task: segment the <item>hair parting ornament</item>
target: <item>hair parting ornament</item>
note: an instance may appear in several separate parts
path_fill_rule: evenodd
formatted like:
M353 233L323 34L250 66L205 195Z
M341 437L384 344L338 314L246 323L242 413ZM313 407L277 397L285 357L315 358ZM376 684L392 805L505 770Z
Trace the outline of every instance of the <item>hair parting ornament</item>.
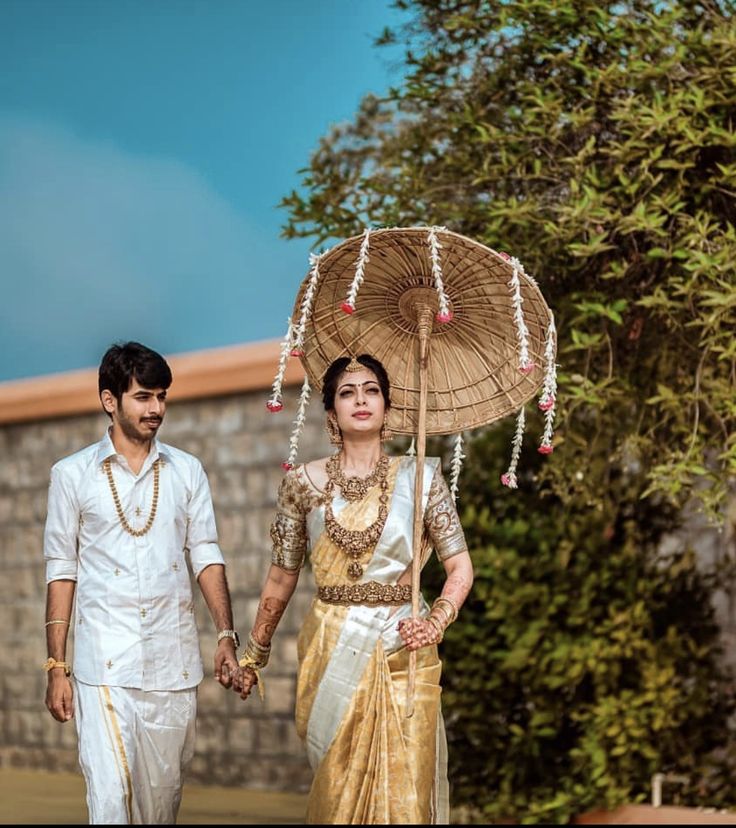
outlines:
M288 356L302 357L305 353L305 336L320 278L320 262L329 251L318 254L310 254L310 272L299 310L298 322L287 319L287 331L281 344L278 368L267 407L272 413L283 409L282 389ZM538 368L530 353L529 332L524 316L522 285L538 287L536 281L526 273L519 259L504 252L497 252L512 270L508 281L517 346L518 370L525 375L531 375ZM545 424L538 452L545 455L554 452L553 435L557 389L557 366L555 362L557 340L554 320L550 312L544 351L544 379L537 407L543 412ZM436 321L442 324L452 322L453 315L445 287L442 267L443 249L441 234L448 231L442 226L427 227L426 243L427 255L438 303ZM366 227L360 239L354 274L345 299L340 305L341 310L350 316L356 312L360 288L369 274L371 244L377 231ZM503 485L513 489L518 488L517 469L521 453L526 417L523 405L519 410L511 446L511 458L506 472L500 476ZM297 414L290 439L288 459L281 464L287 470L294 467L298 451L299 438L303 430L311 390L305 376L299 400ZM451 494L457 500L462 461L465 457L463 433L458 433L455 441L451 463ZM347 353L350 360L343 371L349 373L361 371L366 367L353 354ZM415 452L413 438L407 453L412 456Z

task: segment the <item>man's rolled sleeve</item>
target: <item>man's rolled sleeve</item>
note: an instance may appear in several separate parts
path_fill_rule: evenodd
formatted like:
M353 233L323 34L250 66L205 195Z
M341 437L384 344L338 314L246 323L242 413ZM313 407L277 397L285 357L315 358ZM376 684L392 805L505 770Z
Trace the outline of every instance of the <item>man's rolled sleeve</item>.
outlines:
M219 564L224 565L225 561L219 547L213 505L207 477L201 464L197 462L194 474L193 490L189 505L187 542L192 570L196 579L206 567L213 564Z
M78 558L79 509L70 483L59 468L53 467L51 471L46 524L44 535L44 558L46 562L46 583L57 580L77 580Z

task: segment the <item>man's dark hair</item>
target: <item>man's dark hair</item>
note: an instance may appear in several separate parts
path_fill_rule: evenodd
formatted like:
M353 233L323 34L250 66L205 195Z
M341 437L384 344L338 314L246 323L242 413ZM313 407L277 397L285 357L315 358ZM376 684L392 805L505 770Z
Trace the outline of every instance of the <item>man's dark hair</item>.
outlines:
M172 381L171 371L165 359L158 353L137 342L113 344L104 354L99 368L98 389L100 394L105 390L109 390L121 405L123 394L128 391L134 379L143 387L149 389L159 388L168 389Z
M331 363L324 375L322 394L324 407L326 411L334 410L334 404L338 381L341 375L352 359L348 357L340 357ZM357 361L375 374L383 396L386 410L390 409L390 384L386 370L379 360L368 354L363 354L356 357Z

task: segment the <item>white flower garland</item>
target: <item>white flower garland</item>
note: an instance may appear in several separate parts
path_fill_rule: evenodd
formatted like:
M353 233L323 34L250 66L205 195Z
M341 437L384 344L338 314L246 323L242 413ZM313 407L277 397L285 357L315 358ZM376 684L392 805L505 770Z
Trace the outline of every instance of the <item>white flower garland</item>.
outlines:
M556 402L557 386L557 366L555 362L556 340L556 331L553 317L550 314L550 322L548 328L545 347L546 372L542 392L538 407L545 412L545 426L541 442L538 451L544 454L550 454L553 450L552 444Z
M319 273L319 264L321 259L321 255L315 254L310 254L309 260L311 268L310 279L302 301L299 324L297 326L292 349L292 355L297 356L302 355L304 338L305 331L320 274Z
M521 451L525 426L525 410L523 405L518 414L516 430L512 443L512 454L510 463L506 472L501 477L501 482L508 487L514 489L518 488L518 482L516 472Z
M451 465L451 483L450 490L454 502L457 502L459 483L459 478L462 466L462 462L465 457L463 450L463 434L459 433L456 439Z
M306 375L303 383L296 418L294 421L294 428L291 435L289 444L290 448L288 459L282 465L285 470L289 470L293 468L295 463L298 450L299 439L304 426L306 411L310 395L310 388L307 376Z
M370 228L365 228L357 261L355 274L346 300L342 305L342 309L347 313L352 314L355 310L358 291L364 279L365 267L369 260Z
M434 226L429 229L428 236L428 240L430 248L430 256L432 267L432 271L438 296L439 310L436 317L439 322L447 322L451 320L452 316L444 286L442 274L440 255L440 250L442 246L437 237L437 231L447 230L445 227L440 227Z
M280 354L278 368L272 387L272 395L266 404L268 409L274 413L283 409L282 398L282 389L284 376L289 355L292 347L293 333L293 326L290 316L287 320L287 330L280 347Z
M512 268L512 277L508 284L511 289L514 309L514 320L516 325L519 348L519 369L524 373L530 373L535 366L529 356L529 333L524 319L522 307L524 301L521 292L521 285L518 273L525 273L522 265L516 257L512 257L510 261Z

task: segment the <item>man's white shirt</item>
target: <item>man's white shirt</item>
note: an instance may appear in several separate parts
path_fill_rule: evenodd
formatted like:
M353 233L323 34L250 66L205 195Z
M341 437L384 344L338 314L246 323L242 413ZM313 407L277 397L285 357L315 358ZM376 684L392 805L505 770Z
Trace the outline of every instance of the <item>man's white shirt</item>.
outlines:
M194 456L155 440L138 475L133 474L124 457L117 453L108 433L101 441L57 462L52 469L44 543L47 583L56 580L76 580L75 640L73 669L78 680L91 685L108 685L149 690L177 690L196 686L204 677L194 613L189 567L196 578L209 564L225 564L218 542L210 489L202 464ZM145 527L153 501L154 462L160 458L158 507L152 528L140 538L131 535L121 526L103 463L109 457L124 516L133 530Z

